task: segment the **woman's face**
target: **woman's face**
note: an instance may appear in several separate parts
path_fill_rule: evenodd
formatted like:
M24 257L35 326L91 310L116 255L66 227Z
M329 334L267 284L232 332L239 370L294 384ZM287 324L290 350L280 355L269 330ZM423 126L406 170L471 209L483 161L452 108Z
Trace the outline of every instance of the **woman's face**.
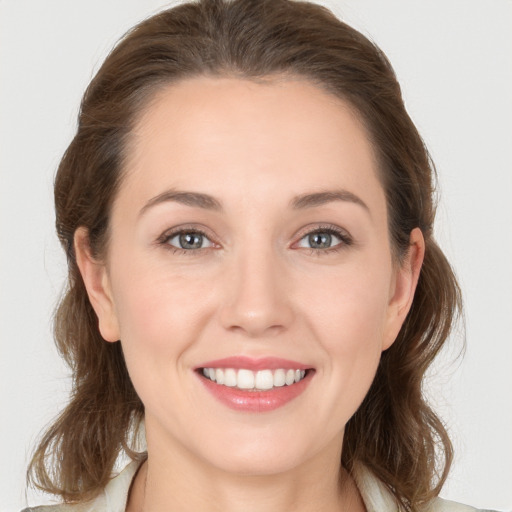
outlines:
M77 237L79 263L106 340L120 339L132 381L145 407L149 453L178 453L223 470L255 474L285 471L329 452L339 457L345 424L360 405L373 380L382 351L392 344L407 312L415 285L416 263L407 260L402 269L395 266L391 256L384 191L378 179L374 155L364 129L348 105L304 81L276 80L263 84L239 79L200 77L171 85L160 91L136 123L128 152L124 178L113 206L106 264L94 264L81 248L80 232Z

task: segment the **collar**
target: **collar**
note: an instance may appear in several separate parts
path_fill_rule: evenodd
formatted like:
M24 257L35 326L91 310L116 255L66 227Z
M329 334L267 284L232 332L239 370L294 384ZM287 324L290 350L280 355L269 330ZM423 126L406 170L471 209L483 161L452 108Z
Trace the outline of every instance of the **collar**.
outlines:
M386 486L361 464L356 464L351 473L360 492L364 503L368 512L394 512L398 510L396 501ZM124 512L126 507L129 490L133 479L142 461L132 461L115 477L107 484L102 495L96 499L88 511L98 510L99 506L103 505L104 509L109 512Z
M130 487L134 477L143 461L132 461L115 477L107 484L102 494L82 508L73 508L72 512L125 512ZM368 512L399 512L398 504L389 489L367 468L363 464L356 463L351 473L360 492L364 503ZM425 512L478 512L475 508L438 498L436 498L425 508ZM62 509L57 509L61 512L67 512ZM480 511L484 512L493 512L491 511Z

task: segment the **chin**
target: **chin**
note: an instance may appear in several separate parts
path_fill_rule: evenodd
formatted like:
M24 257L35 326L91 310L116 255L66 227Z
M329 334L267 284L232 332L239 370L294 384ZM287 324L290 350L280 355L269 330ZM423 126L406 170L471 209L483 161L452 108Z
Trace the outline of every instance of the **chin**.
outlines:
M279 435L269 427L258 432L254 432L248 437L240 436L229 436L222 441L218 439L216 443L207 443L202 454L197 453L209 465L225 472L242 476L268 476L286 473L296 469L310 460L323 448L317 438L316 443L305 439L299 435L287 431L284 435Z
M263 457L261 453L256 456L249 456L242 454L231 453L228 457L219 457L219 460L212 460L211 463L220 470L225 472L243 476L259 477L270 476L286 473L295 469L304 462L301 457L297 457L297 454L285 453L277 448L270 453L266 454Z

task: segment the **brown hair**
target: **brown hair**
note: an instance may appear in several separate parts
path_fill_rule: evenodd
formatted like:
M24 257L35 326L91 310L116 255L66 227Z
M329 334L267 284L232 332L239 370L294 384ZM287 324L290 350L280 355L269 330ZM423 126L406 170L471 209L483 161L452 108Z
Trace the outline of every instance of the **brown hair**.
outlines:
M135 119L158 88L178 80L199 75L234 76L255 80L278 75L300 76L352 104L364 122L378 158L380 178L386 191L392 247L398 262L408 249L410 230L420 227L426 240L426 254L412 308L394 344L382 356L377 375L366 398L346 426L341 464L350 471L356 461L365 464L388 486L403 510L413 510L437 495L447 475L452 460L452 448L443 424L429 407L422 394L423 375L448 337L454 316L460 308L460 293L452 269L431 235L435 213L433 182L435 172L427 151L404 106L394 72L383 52L362 35L336 18L329 10L311 3L288 0L203 0L166 10L136 25L116 46L86 90L81 107L77 132L61 161L55 181L56 224L58 235L68 255L69 286L56 314L55 331L57 346L73 371L73 390L70 402L42 439L29 466L31 483L70 502L91 499L108 483L116 459L123 449L134 458L138 456L130 448L134 431L145 411L129 379L120 343L106 343L100 336L96 318L77 267L72 240L77 227L87 227L93 252L101 257L105 247L110 210L123 170L123 157Z

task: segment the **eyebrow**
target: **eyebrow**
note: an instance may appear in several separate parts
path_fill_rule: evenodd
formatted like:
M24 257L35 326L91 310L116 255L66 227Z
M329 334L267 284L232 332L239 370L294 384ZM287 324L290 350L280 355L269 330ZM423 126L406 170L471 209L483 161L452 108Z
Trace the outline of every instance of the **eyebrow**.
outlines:
M200 208L208 210L219 211L223 210L221 203L215 197L206 194L195 192L172 190L168 190L150 199L143 207L140 211L139 216L142 216L147 210L156 205L167 202L176 202L187 206ZM292 199L290 203L292 209L299 210L321 206L332 202L339 201L352 203L360 206L370 214L370 210L364 201L356 195L346 190L333 190L299 195Z
M219 201L210 195L194 192L172 190L168 190L154 197L147 202L140 211L139 216L143 215L148 209L158 204L166 202L175 202L183 204L187 206L196 207L209 210L221 211L222 207Z
M324 205L331 202L340 201L353 203L360 206L370 214L369 208L363 200L353 193L346 190L335 190L333 191L326 191L300 195L294 198L291 202L291 207L294 209L306 209Z

